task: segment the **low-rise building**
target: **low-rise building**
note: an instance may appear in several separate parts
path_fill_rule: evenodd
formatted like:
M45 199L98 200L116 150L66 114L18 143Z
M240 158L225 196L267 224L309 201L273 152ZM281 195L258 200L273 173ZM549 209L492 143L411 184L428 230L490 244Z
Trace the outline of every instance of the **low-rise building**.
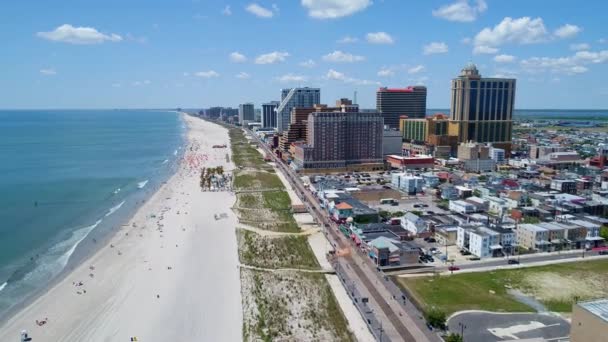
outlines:
M520 224L517 228L517 239L518 245L527 249L538 251L545 251L549 250L551 244L548 239L549 239L549 231L545 228L542 227L535 224Z
M414 214L409 212L404 215L401 220L401 224L404 229L408 231L411 236L421 236L428 233L428 226L425 220Z
M575 194L577 191L576 185L576 181L574 180L565 180L555 179L551 181L551 183L550 188L564 193L571 194Z
M502 255L502 247L500 244L500 233L486 227L481 226L479 227L458 227L457 238L457 246L462 249L467 250L476 257L483 258Z
M573 306L571 321L570 340L572 342L605 342L608 336L608 299L599 299L590 301L575 303Z
M422 192L423 184L424 186L424 181L422 177L420 177L405 173L394 173L391 177L391 182L393 186L411 195L416 194Z
M478 212L477 206L476 206L472 203L462 200L450 200L449 203L449 210L462 214L471 214L477 212Z

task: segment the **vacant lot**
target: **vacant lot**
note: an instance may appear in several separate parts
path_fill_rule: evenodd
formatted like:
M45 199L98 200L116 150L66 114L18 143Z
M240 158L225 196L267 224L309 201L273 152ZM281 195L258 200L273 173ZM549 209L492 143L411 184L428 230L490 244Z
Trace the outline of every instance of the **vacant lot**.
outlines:
M456 274L449 276L441 276L414 278L396 278L399 284L409 289L422 305L427 309L436 308L444 311L449 314L457 311L474 309L504 312L533 311L530 307L514 300L506 291L510 288L517 289L544 304L549 310L559 312L570 312L572 304L577 299L582 300L608 296L608 259L583 262L567 263L545 266L488 272Z

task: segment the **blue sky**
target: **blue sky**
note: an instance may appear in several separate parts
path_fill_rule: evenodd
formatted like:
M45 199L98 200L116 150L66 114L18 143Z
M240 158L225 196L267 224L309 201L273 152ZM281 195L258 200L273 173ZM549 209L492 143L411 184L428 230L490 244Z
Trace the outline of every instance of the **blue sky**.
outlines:
M401 0L280 0L269 1L137 0L3 1L0 5L0 37L3 47L0 57L0 108L133 108L235 106L243 102L260 103L279 99L281 88L295 86L322 87L322 102L333 103L338 97L350 97L357 90L359 103L366 108L375 108L375 91L379 85L393 87L421 84L428 86L428 108L448 108L450 81L469 60L475 62L483 75L515 77L518 83L516 108L608 108L608 26L605 22L608 5L607 1L485 0L454 1L450 0L409 1Z

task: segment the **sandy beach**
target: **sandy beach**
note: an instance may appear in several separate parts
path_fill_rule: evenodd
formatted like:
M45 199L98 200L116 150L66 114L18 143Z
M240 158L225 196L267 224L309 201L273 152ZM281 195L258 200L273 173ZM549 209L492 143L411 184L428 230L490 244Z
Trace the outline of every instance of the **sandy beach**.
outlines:
M199 184L201 167L223 166L225 171L230 172L234 166L226 161L226 154L230 153L228 133L225 128L184 115L188 128L187 146L178 171L124 225L115 228L116 232L106 245L76 268L56 285L0 327L0 341L19 341L19 332L25 328L34 341L128 341L135 336L140 341L241 341L242 311L237 246L235 233L236 219L230 208L236 200L231 192L202 192ZM211 148L216 144L227 144L229 148ZM213 216L223 213L227 214L218 220Z

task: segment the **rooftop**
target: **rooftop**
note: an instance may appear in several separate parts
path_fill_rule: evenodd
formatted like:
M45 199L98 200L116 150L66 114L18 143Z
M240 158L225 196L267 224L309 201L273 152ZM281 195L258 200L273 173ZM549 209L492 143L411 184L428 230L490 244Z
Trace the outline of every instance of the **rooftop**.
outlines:
M600 299L591 301L581 302L577 303L578 306L586 310L592 314L605 321L608 322L608 299Z

